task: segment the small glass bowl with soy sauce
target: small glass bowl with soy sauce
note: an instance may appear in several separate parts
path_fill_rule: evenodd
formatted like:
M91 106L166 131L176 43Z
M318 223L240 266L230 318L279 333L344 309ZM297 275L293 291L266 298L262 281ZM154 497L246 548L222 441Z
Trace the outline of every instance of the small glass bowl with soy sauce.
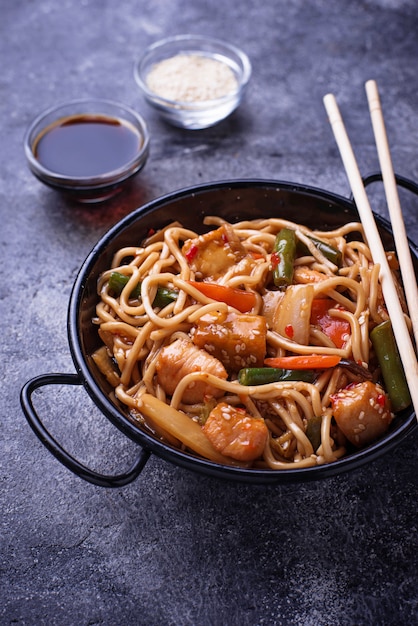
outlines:
M102 202L116 195L145 165L149 152L149 132L145 121L137 112L121 103L100 99L76 100L53 107L39 115L32 123L26 132L24 140L24 150L30 170L40 181L53 188L67 193L79 202L88 203Z

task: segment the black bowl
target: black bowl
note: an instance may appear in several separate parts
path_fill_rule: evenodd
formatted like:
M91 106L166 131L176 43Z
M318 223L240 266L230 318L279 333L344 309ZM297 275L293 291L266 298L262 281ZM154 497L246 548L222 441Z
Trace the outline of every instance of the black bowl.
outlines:
M68 310L68 334L70 347L77 373L40 376L24 385L21 396L23 409L30 424L42 441L61 462L83 478L93 483L108 486L119 486L131 481L139 474L149 454L153 453L179 466L215 477L252 483L281 483L307 481L325 478L357 468L391 450L416 427L415 413L411 408L404 410L394 419L388 432L381 438L365 448L354 452L330 464L305 468L284 470L246 469L220 465L181 451L161 442L132 419L127 409L110 395L111 388L92 360L91 355L100 345L96 327L91 322L98 299L96 288L98 276L109 267L116 249L144 240L150 229L157 229L177 220L190 229L202 232L202 220L207 215L220 215L229 221L276 216L304 224L311 228L334 229L349 221L359 221L353 201L316 188L283 182L258 180L244 180L212 183L175 192L154 201L138 209L116 224L95 246L84 263L74 284ZM116 477L103 476L83 466L58 445L43 425L31 402L31 395L38 386L56 383L83 384L94 402L116 427L141 446L139 458L129 472ZM388 223L376 216L384 247L394 249L393 237ZM410 242L415 271L418 275L418 249Z

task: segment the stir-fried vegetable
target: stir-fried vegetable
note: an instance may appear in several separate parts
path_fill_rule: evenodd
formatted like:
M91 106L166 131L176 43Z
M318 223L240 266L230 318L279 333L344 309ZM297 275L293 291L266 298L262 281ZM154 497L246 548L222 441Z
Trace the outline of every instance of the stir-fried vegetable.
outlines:
M178 292L164 287L158 287L153 303L153 307L163 308L178 298ZM119 272L112 272L108 282L109 290L117 297L120 295L123 289L129 281L130 277L129 275L125 275ZM130 294L130 299L139 299L141 296L141 284L139 281Z
M303 345L308 345L310 333L310 323L311 309L314 293L313 285L309 284L299 284L288 286L283 297L279 304L277 310L273 318L273 330L285 337Z
M276 287L285 288L292 283L293 278L295 254L296 254L296 236L294 230L287 228L283 228L277 235L275 240L273 253L271 255L271 261L273 273L273 280Z
M308 419L305 433L312 445L314 451L316 452L319 447L321 443L321 434L322 416L314 416Z
M329 314L329 309L330 309L338 305L335 301L329 298L315 298L312 302L310 323L320 327L323 333L331 339L337 348L342 348L349 337L351 331L349 322L347 320L334 317Z
M281 368L297 370L324 369L334 367L338 365L342 357L335 355L308 355L306 356L292 356L265 358L264 362L266 365L275 368Z
M271 261L273 273L273 281L276 287L284 289L293 283L295 257L310 255L308 247L301 241L297 239L295 231L289 228L282 228L275 238L274 248L271 257ZM340 250L317 238L311 237L307 237L322 254L337 267L341 267L342 257Z
M411 402L411 398L399 353L393 332L391 322L387 320L374 328L370 336L381 370L383 379L391 401L392 407L395 412L399 411L409 406Z
M256 297L254 293L250 291L246 291L242 289L238 289L207 282L187 281L191 286L195 288L201 293L211 299L228 304L243 313L249 312L256 305Z
M114 364L108 352L108 348L106 346L102 346L92 354L92 358L96 365L99 369L105 376L110 384L115 388L120 382L120 376L116 369Z
M339 367L342 367L349 371L356 376L366 380L372 380L373 376L372 372L361 364L349 359L340 358Z
M342 255L340 251L336 248L332 246L328 243L321 240L317 238L308 236L309 240L313 242L315 246L327 259L333 263L338 267L342 266L341 265L342 259ZM309 250L305 244L298 239L297 246L297 251L298 255L303 256L310 254Z
M116 297L118 297L130 279L130 275L125 275L119 272L112 272L109 278L108 285L110 292ZM136 299L140 297L141 291L141 283L138 283L132 291L130 295L131 299Z
M301 381L311 383L315 380L316 375L314 371L308 370L300 371L280 368L266 367L262 367L260 368L244 368L239 371L238 376L238 380L240 384L248 386L268 384L270 383L288 381Z

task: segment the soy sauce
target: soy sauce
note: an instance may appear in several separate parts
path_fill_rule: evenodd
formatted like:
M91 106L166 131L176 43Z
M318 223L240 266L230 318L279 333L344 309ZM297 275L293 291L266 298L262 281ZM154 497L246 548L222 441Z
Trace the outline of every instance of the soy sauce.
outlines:
M36 159L46 168L53 172L72 177L93 177L100 176L120 168L135 157L143 142L142 137L136 128L124 120L108 116L92 114L84 114L65 117L52 124L42 131L34 142L33 151Z

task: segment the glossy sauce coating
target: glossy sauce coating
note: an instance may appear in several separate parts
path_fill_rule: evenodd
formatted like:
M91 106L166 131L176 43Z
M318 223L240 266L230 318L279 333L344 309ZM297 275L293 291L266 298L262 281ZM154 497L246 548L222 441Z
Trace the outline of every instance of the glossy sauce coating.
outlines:
M134 158L143 142L142 137L133 125L117 118L93 114L85 114L66 117L48 126L35 140L33 150L36 159L46 168L54 172L68 176L83 177L90 177L103 175L122 167Z

